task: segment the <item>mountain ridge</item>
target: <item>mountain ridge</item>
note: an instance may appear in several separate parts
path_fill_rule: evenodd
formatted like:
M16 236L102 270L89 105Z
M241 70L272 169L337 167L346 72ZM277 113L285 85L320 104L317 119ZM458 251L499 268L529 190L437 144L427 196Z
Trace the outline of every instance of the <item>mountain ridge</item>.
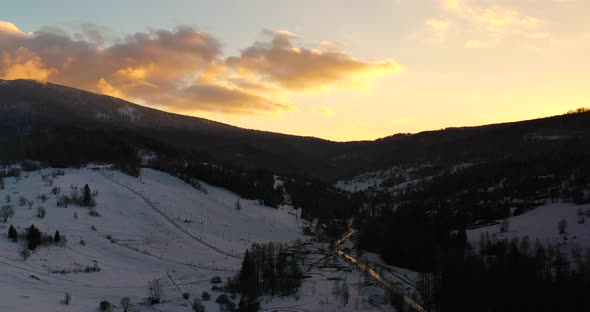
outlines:
M0 160L7 161L22 159L59 160L69 163L71 158L101 161L110 161L112 156L121 151L129 154L123 158L133 158L131 150L146 149L176 157L212 161L244 169L267 169L281 174L308 176L330 181L353 176L367 171L387 168L401 163L422 162L462 162L466 160L484 160L528 152L533 153L588 141L590 130L590 113L569 114L532 120L466 127L454 127L411 134L397 134L372 141L335 142L319 138L299 136L242 128L201 118L175 114L143 106L112 97L50 83L40 83L29 80L0 80L0 134L5 134L0 143L8 148L0 152ZM59 145L71 153L53 151ZM89 142L96 144L94 148L86 146ZM92 149L84 154L77 150Z

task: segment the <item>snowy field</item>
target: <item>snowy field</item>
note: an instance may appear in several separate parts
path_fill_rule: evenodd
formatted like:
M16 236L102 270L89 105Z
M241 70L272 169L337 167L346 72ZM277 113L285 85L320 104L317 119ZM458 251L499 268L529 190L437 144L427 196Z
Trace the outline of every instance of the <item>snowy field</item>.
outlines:
M341 257L334 255L330 250L328 244L316 242L306 248L309 253L302 268L306 277L303 282L298 294L294 297L286 297L266 298L263 305L263 311L281 311L296 312L319 311L339 311L343 312L362 311L381 311L396 312L395 308L389 303L387 294L377 281L366 275L353 264ZM343 295L345 287L347 289L348 301Z
M19 181L12 177L5 179L6 187L0 191L0 206L13 205L16 214L0 225L0 311L98 311L99 302L105 300L117 306L113 311L122 311L118 303L123 296L130 296L134 311L192 311L187 300L182 299L183 292L191 293L191 300L207 290L212 296L212 300L205 303L207 311L220 311L214 300L218 294L211 291L211 278L215 276L226 278L235 275L241 266L243 252L254 242L289 242L298 239L307 240L301 233L301 221L297 216L299 212L287 206L276 209L260 205L257 201L244 200L232 192L205 184L207 195L176 178L155 170L143 169L140 179L103 168L89 167L80 169L65 169L65 175L54 177L52 187L42 180L42 175L51 175L53 169L24 173ZM385 304L378 306L379 288L365 283L357 271L331 270L325 267L312 267L297 296L282 298L263 298L262 311L319 311L392 310ZM57 229L68 241L65 246L38 247L26 261L19 254L25 247L24 242L15 243L7 238L8 227L13 224L20 232L32 224L52 236ZM63 194L70 194L72 186L77 186L81 191L85 184L98 191L96 211L101 215L97 218L88 214L89 208L70 205L66 208L57 206L57 196L51 193L53 187L60 187ZM148 281L159 278L164 290L163 303L152 307L145 305ZM351 298L347 306L330 294L335 278L349 282ZM95 264L101 268L100 272L74 272ZM31 207L18 205L20 196L33 202ZM36 216L39 205L46 209L47 215L42 219ZM60 303L66 293L70 293L72 298L70 305ZM45 195L49 198L44 203L39 195ZM236 210L236 203L239 199L241 210ZM6 196L10 196L10 202L6 204ZM67 270L65 274L55 272ZM302 266L304 272L309 266Z
M502 220L497 221L499 224L468 230L467 234L469 242L475 247L479 246L480 238L482 233L488 232L490 236L499 239L511 239L515 237L521 238L528 236L532 247L536 240L545 245L549 244L562 246L561 250L567 254L573 246L578 246L584 250L590 247L590 217L578 217L578 212L590 211L590 205L577 205L565 203L553 203L538 207L521 215L508 218L509 222L508 231L502 233L500 230ZM558 221L565 220L567 224L567 228L564 234L559 234L558 227ZM582 218L584 218L584 223L580 223Z

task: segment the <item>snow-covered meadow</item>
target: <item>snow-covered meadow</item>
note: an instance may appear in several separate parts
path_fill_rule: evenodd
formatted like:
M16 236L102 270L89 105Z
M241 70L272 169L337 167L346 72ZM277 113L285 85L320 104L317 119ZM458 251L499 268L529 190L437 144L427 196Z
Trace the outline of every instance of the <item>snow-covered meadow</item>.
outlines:
M523 238L527 235L532 245L537 241L544 245L559 245L562 252L569 253L572 247L577 246L584 250L590 248L590 216L579 216L579 212L586 213L590 213L590 205L576 205L568 203L549 203L519 215L508 218L508 227L507 231L501 231L501 227L503 220L498 220L497 224L481 227L475 229L467 230L468 241L474 246L478 247L482 233L489 233L490 237L501 239ZM558 228L558 223L564 219L567 225L564 234L560 234Z
M295 211L289 208L276 209L260 205L257 201L243 200L233 193L207 185L208 195L196 190L179 179L158 171L143 169L140 179L103 168L65 169L65 175L55 177L52 186L42 181L42 175L50 175L53 169L24 173L18 182L13 178L5 178L6 188L0 192L2 205L13 205L16 214L0 227L4 234L12 224L20 231L33 224L43 232L53 234L57 230L69 240L65 247L54 246L40 247L24 262L19 253L24 247L24 242L14 243L4 235L0 240L2 271L0 275L0 311L96 311L99 301L106 300L117 305L121 297L129 296L139 309L147 294L147 282L153 279L161 279L168 302L157 306L161 311L190 311L187 301L182 300L182 293L187 292L194 296L211 288L210 279L217 275L225 278L234 275L240 267L242 254L251 243L272 241L287 242L302 238ZM96 210L100 217L89 216L87 208L70 205L66 208L56 206L56 195L51 194L52 187L59 187L64 194L69 194L72 185L82 189L85 184L98 191ZM50 271L70 270L96 264L101 268L101 272L58 274ZM32 209L18 204L20 196L34 202ZM67 292L73 297L70 306L59 303ZM37 209L40 205L46 209L47 215L42 219L37 217ZM49 198L44 202L38 198L42 193ZM239 199L241 208L238 212L234 206ZM11 203L5 203L5 195L11 196ZM209 301L213 312L218 306ZM174 286L172 279L179 287Z
M0 206L9 205L14 206L15 214L0 226L0 311L97 311L101 301L106 300L115 305L114 310L121 310L119 302L123 296L130 297L134 311L191 311L190 302L204 291L211 293L212 299L204 303L207 311L217 311L221 308L214 302L218 294L211 291L211 279L216 276L226 278L234 276L240 268L244 251L254 242L290 242L298 239L310 240L301 234L304 223L298 216L299 212L286 205L276 209L261 205L258 201L241 199L235 193L203 183L207 193L200 191L169 174L145 168L138 179L103 166L89 166L79 169L65 169L64 174L51 178L54 169L23 173L20 179L5 178L5 189L0 190ZM301 270L309 276L303 282L298 294L290 297L263 298L262 310L289 311L322 311L327 309L341 311L393 309L385 303L375 302L371 304L369 298L382 298L383 294L377 285L366 284L361 273L354 270L334 270L314 265L307 273L308 265L325 256L312 254ZM68 239L65 246L50 245L38 247L26 261L19 254L26 247L24 241L14 242L7 238L8 227L13 224L19 232L32 225L51 235L57 230ZM66 208L57 206L57 195L51 193L54 187L60 187L62 194L70 194L73 186L81 190L86 183L96 195L98 217L89 215L89 208L70 205ZM146 305L147 283L158 278L164 290L163 303L153 306ZM345 305L331 294L335 278L349 281L351 297L349 304ZM100 268L100 272L83 272L85 267L96 265ZM44 218L37 217L37 209L41 206L48 212ZM68 306L61 302L67 292L73 298ZM26 198L32 205L19 206L20 197ZM183 292L191 295L190 301L183 299ZM311 249L317 248L318 243L313 243ZM239 200L240 210L235 208ZM53 178L52 185L46 182Z

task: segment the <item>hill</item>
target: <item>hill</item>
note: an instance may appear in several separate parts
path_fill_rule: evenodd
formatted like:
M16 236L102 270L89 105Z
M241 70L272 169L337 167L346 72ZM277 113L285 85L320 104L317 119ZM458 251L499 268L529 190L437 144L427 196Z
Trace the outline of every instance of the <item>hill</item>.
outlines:
M400 134L374 141L352 142L333 142L310 137L302 137L244 129L204 119L173 114L141 106L122 100L49 83L43 84L28 80L2 80L0 84L0 142L0 161L31 159L53 162L57 165L83 164L92 161L122 162L137 161L137 151L146 150L175 158L208 161L243 169L264 169L285 175L307 176L329 181L347 178L369 171L383 169L398 165L443 164L487 161L516 156L533 157L549 152L554 154L587 146L590 139L590 113L571 114L534 120L475 127L452 128L415 134Z

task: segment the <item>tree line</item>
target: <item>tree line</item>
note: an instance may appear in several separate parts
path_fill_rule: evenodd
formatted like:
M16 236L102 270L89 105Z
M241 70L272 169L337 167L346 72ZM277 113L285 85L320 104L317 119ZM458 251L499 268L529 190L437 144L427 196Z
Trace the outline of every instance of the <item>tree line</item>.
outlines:
M301 254L297 244L290 246L284 244L271 242L262 244L254 243L246 252L242 264L241 269L236 279L238 289L242 296L239 306L240 311L257 311L259 307L257 298L262 295L279 296L295 294L301 285L301 274L299 269L299 265Z
M590 309L590 301L585 297L590 286L590 251L575 247L571 248L571 256L565 253L562 245L544 245L539 242L531 243L527 237L508 240L497 240L483 235L478 249L455 250L438 257L437 269L432 273L421 274L418 284L426 305L436 311L586 311Z

